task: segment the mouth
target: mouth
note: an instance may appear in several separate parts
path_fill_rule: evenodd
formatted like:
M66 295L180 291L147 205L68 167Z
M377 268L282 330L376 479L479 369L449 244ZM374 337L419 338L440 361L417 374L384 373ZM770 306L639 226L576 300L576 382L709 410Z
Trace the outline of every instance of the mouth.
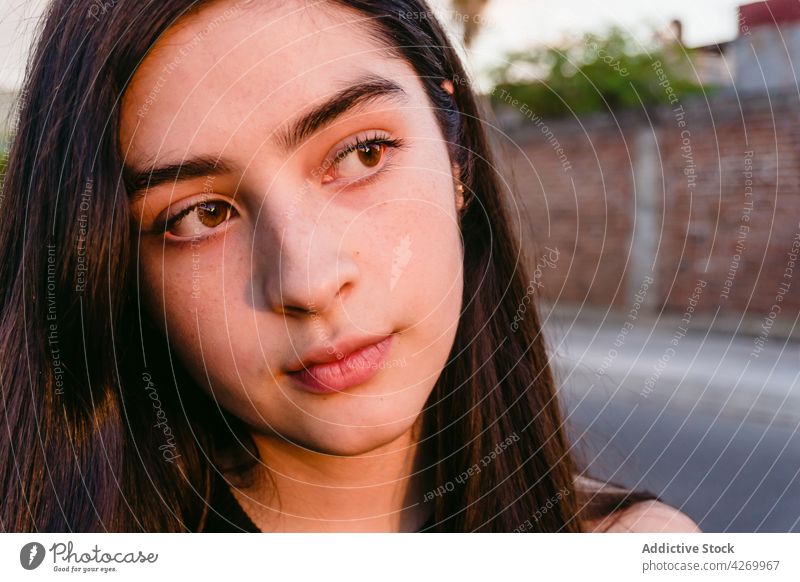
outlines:
M378 373L383 366L393 344L394 333L378 341L353 350L343 355L344 350L328 349L325 353L313 358L303 368L287 373L297 387L305 391L317 394L326 394L343 391L366 382Z

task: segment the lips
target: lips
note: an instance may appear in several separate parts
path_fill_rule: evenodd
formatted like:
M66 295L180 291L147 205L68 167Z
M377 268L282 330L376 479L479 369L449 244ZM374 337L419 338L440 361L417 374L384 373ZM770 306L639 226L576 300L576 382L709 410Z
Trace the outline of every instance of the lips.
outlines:
M377 341L373 338L355 338L334 344L332 343L312 350L302 358L296 369L288 374L297 386L306 391L319 394L339 392L368 381L380 370L393 344L394 335L389 335Z

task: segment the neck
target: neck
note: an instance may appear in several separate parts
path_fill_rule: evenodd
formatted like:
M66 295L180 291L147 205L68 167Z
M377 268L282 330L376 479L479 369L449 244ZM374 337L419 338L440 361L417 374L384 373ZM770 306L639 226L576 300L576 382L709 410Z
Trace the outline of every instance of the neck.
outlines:
M289 442L278 436L252 434L262 460L254 470L252 483L245 488L233 488L233 493L260 531L301 532L335 531L342 532L416 532L429 517L433 508L432 503L422 501L431 484L429 465L418 443L419 421L414 427L393 441L361 455L343 456L317 452Z

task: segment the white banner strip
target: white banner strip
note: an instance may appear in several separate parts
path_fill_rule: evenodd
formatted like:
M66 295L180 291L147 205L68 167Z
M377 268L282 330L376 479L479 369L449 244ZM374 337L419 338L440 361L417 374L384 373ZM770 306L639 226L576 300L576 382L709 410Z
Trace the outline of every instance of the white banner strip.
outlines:
M368 582L451 580L463 581L570 580L712 580L721 581L754 579L795 582L800 579L800 534L755 534L293 534L0 534L0 572L3 580L216 580L227 582L238 580L318 580L324 582Z

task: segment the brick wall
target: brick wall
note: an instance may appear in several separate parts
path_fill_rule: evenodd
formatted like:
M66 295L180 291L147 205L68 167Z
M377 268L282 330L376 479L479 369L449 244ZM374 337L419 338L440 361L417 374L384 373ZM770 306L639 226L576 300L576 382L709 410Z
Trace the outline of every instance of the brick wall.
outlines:
M596 307L627 306L648 275L655 280L648 293L650 311L683 314L693 294L697 294L695 312L722 316L766 318L777 304L781 321L793 321L800 312L800 256L792 266L790 254L800 243L800 97L796 91L739 95L731 91L640 111L593 115L582 119L542 120L531 114L504 125L505 136L496 131L493 135L508 177L515 184L525 242L560 250L557 266L541 271L546 301ZM705 284L700 294L694 292L700 282Z

